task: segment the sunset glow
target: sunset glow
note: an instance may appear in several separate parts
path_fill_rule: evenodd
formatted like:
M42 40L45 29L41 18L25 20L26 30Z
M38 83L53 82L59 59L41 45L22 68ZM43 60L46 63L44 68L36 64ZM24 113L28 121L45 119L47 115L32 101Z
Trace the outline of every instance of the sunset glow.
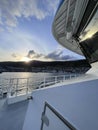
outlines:
M31 59L27 57L24 57L20 60L25 62L29 62L33 59Z

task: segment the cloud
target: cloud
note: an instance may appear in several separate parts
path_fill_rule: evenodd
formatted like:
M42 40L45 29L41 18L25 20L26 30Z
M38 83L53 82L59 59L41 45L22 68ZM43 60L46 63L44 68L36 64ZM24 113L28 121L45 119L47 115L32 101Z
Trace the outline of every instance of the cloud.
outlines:
M27 55L27 57L32 59L33 60L38 59L36 60L41 60L48 61L46 60L51 61L58 61L56 60L60 61L63 61L75 59L75 57L69 55L65 55L62 50L57 50L50 53L46 55L42 54L39 54L33 50L30 50Z
M24 57L18 53L12 53L11 56L12 61L19 61Z
M34 17L39 20L41 20L45 18L47 16L51 14L53 14L57 7L56 7L59 1L60 0L54 0L56 1L50 0L41 0L43 1L37 0L0 0L0 24L2 24L8 26L14 27L17 26L18 22L19 17L20 18L24 18L23 17L28 19L32 17Z
M45 56L46 60L48 57L48 59L57 60L69 60L74 59L74 57L69 55L65 55L62 50L55 50L57 51L53 51L53 52L48 54L48 55Z
M51 15L52 12L54 15L57 9L58 3L59 5L60 0L54 0L56 1L50 0L46 0L46 4L44 1L46 7L47 7L47 9ZM46 6L47 4L48 6Z
M34 50L30 50L28 53L27 57L32 58L32 55L36 55L35 54Z
M27 55L28 58L34 59L42 57L44 55L36 53L34 50L30 50Z
M16 58L18 56L14 53L13 52L11 56L14 58Z

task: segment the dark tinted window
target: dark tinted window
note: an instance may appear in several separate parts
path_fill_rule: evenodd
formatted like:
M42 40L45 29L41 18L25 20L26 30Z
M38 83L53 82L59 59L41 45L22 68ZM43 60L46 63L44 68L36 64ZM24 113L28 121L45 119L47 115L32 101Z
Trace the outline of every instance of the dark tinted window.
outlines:
M93 63L92 62L98 61L98 32L96 32L92 37L86 40L81 42L80 45L83 52L86 57L89 61L89 62Z

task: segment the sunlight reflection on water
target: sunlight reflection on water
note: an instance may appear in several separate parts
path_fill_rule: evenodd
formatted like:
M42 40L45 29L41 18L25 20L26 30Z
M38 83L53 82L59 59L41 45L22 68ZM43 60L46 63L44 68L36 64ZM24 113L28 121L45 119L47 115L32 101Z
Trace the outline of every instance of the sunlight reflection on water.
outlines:
M4 73L0 74L0 78L8 78L6 79L13 78L28 78L33 77L31 78L37 79L35 78L40 79L46 77L51 76L64 75L64 72L63 74L59 73L38 73L24 72L2 72Z
M61 73L37 73L23 72L5 72L1 74L0 75L0 81L1 87L3 83L3 86L6 86L6 84L11 84L9 83L17 84L17 80L18 80L18 84L19 84L23 83L27 85L27 81L29 77L29 83L34 84L32 83L39 82L44 82L44 78L49 77L53 78L50 76L54 76L61 75Z

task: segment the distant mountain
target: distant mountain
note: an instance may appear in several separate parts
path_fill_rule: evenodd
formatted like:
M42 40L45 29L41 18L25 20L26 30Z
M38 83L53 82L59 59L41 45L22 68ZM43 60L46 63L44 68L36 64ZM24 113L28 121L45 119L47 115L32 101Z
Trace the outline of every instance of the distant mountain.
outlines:
M52 62L48 61L47 62L45 61L41 61L33 60L35 61L31 61L27 63L25 62L0 62L0 67L3 71L7 72L6 71L10 72L14 71L17 72L15 71L22 72L20 71L24 72L25 71L32 72L36 71L37 72L42 71L42 72L57 71L55 72L62 71L73 71L73 72L77 69L81 69L79 70L83 69L81 70L86 71L90 68L91 68L90 64L86 61L88 60L84 60L70 61L50 61Z

